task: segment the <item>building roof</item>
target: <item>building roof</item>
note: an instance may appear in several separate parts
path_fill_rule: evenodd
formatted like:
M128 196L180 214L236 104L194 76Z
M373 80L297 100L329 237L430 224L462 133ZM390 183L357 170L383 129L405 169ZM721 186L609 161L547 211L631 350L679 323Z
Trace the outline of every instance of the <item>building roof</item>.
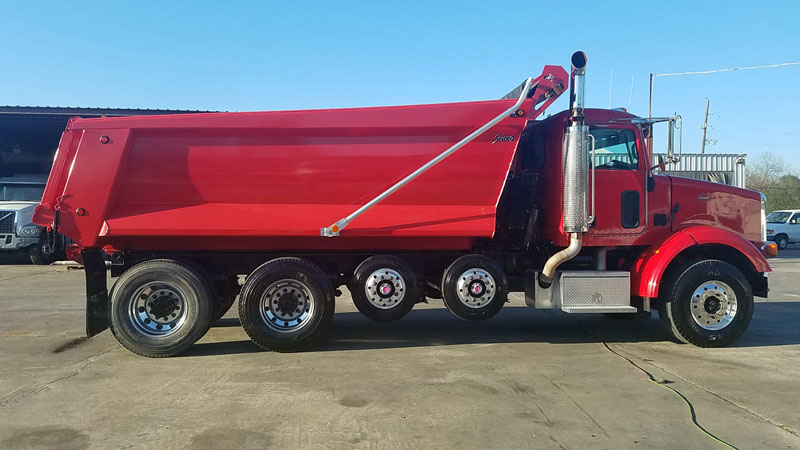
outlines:
M143 115L170 114L200 113L203 112L218 112L216 111L168 109L117 108L77 107L47 106L34 106L6 105L0 107L0 114L19 114L23 115L34 114L62 115L75 116L87 115L94 116L120 116Z

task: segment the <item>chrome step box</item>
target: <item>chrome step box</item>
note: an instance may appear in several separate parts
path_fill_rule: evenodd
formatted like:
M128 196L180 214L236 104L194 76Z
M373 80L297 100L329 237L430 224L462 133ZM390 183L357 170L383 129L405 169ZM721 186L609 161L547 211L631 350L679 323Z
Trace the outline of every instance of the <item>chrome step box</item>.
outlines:
M552 287L544 289L537 284L538 273L530 273L526 278L526 303L537 308L559 308L568 313L634 313L638 310L630 305L630 273L626 271L557 271Z

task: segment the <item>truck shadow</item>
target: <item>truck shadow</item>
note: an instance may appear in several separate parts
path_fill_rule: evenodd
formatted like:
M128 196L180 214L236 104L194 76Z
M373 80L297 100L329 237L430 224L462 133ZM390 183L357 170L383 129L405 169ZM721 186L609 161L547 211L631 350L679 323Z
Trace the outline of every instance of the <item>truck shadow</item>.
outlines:
M502 343L548 343L559 344L582 343L601 343L670 342L661 329L656 312L650 319L614 319L599 315L567 315L558 311L536 310L521 306L507 306L493 319L483 322L467 322L455 318L444 308L414 310L403 320L390 323L378 323L370 321L356 312L337 313L326 338L305 352L344 351ZM800 302L757 303L752 323L748 330L732 347L756 347L794 345L800 344L800 331L795 327L800 320ZM249 339L209 343L198 343L186 352L186 356L197 356L261 352ZM216 326L229 327L239 326L238 318L221 319Z

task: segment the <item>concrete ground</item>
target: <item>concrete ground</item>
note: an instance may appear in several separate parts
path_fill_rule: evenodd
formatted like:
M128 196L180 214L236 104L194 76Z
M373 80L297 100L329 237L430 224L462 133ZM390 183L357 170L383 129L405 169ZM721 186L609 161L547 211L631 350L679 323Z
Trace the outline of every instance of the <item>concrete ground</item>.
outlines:
M83 337L83 271L56 266L0 265L0 449L35 448L79 449L138 448L210 449L253 448L459 448L723 448L692 425L690 409L675 393L649 381L645 374L613 352L623 355L682 393L691 403L701 426L739 448L800 448L800 391L797 387L800 359L800 250L773 261L770 300L758 302L751 328L732 348L704 349L665 341L655 314L651 320L616 320L598 316L573 316L525 307L521 297L516 295L497 317L484 323L468 323L450 316L439 302L418 306L403 320L389 324L376 324L360 316L347 298L340 298L329 338L307 353L279 354L259 350L240 328L234 309L184 356L158 360L139 357L121 348L108 331L88 340Z

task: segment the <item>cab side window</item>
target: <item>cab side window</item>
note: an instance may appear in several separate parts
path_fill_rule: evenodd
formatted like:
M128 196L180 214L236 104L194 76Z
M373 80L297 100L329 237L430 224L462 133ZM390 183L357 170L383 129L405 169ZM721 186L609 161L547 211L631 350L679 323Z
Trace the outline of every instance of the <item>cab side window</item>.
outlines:
M638 169L638 151L634 133L632 129L620 128L590 128L590 134L594 137L595 145L595 152L594 162L597 170L634 170Z
M799 224L800 222L800 213L796 213L790 218L789 223L790 224Z

